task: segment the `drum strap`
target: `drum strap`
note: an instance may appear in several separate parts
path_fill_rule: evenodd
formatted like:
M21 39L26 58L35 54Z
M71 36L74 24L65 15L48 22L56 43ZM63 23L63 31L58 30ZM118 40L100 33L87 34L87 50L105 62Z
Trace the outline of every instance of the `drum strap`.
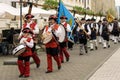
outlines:
M53 31L52 33L53 37L56 43L59 45L59 43L57 38L55 34L54 33Z
M67 23L63 24L65 25L61 24L64 28L65 30L65 40L67 40L68 39L67 34L67 29L66 31L67 25Z

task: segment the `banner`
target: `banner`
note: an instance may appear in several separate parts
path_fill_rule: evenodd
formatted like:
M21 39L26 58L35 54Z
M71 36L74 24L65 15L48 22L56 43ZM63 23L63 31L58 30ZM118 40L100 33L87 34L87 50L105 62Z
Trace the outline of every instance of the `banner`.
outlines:
M111 16L113 15L108 12L106 17L108 22L112 22L114 20L114 16Z
M74 26L75 23L74 18L67 8L65 7L61 0L59 2L58 15L58 25L60 22L60 17L62 16L66 16L67 18L67 23L71 26L71 30L73 30ZM69 34L68 32L68 37L71 39L73 39L72 32L70 32Z

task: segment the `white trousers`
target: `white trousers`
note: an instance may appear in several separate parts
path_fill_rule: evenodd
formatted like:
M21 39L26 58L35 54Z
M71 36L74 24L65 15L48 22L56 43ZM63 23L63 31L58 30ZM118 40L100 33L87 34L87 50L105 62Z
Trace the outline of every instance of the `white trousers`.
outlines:
M106 48L110 45L109 41L103 40L103 47Z
M98 43L96 39L94 40L90 40L90 49L95 49L93 48L98 46Z

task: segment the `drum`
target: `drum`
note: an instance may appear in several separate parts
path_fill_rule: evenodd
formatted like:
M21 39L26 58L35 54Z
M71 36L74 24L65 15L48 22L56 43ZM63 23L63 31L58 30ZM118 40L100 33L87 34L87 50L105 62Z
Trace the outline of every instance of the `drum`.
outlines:
M42 33L42 38L43 42L42 40L43 44L45 44L51 41L52 39L52 33L48 32L47 32L43 34Z
M14 50L13 48L13 54L14 56L18 56L24 52L25 52L26 48L26 46L22 44L18 45Z
M60 34L58 42L60 42L60 43L64 41L66 36L66 32L64 26L60 24L59 26L61 29L61 34Z
M60 43L64 41L66 36L66 32L64 26L60 24L59 26L60 30L61 28L59 36L57 36L58 38L58 40L57 40L55 35L53 31L53 33L51 32L47 32L43 34L42 35L42 40L44 41L41 41L45 44L51 41L53 36L56 40L56 41L60 42Z

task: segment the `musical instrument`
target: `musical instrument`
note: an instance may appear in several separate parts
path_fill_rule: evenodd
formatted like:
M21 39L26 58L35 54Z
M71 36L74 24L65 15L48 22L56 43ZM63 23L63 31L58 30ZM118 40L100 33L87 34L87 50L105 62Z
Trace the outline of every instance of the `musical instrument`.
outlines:
M47 32L43 34L42 35L42 40L43 44L45 44L51 41L52 39L52 33L51 32Z
M14 56L18 56L24 52L25 52L26 48L26 46L22 44L18 45L15 49L14 47L12 54L13 53Z
M59 26L61 29L61 33L59 37L58 42L60 42L60 43L64 41L66 36L66 32L64 26L60 24Z
M55 32L46 32L42 34L42 42L45 44L51 41L53 37L54 39L57 43L60 42L60 43L64 41L66 36L66 34L64 26L60 24L59 27L61 30L60 35L59 33L58 40L55 34L53 33Z
M88 35L86 31L85 32L85 28L84 30L78 20L75 21L78 23L78 27L84 31L86 35Z

